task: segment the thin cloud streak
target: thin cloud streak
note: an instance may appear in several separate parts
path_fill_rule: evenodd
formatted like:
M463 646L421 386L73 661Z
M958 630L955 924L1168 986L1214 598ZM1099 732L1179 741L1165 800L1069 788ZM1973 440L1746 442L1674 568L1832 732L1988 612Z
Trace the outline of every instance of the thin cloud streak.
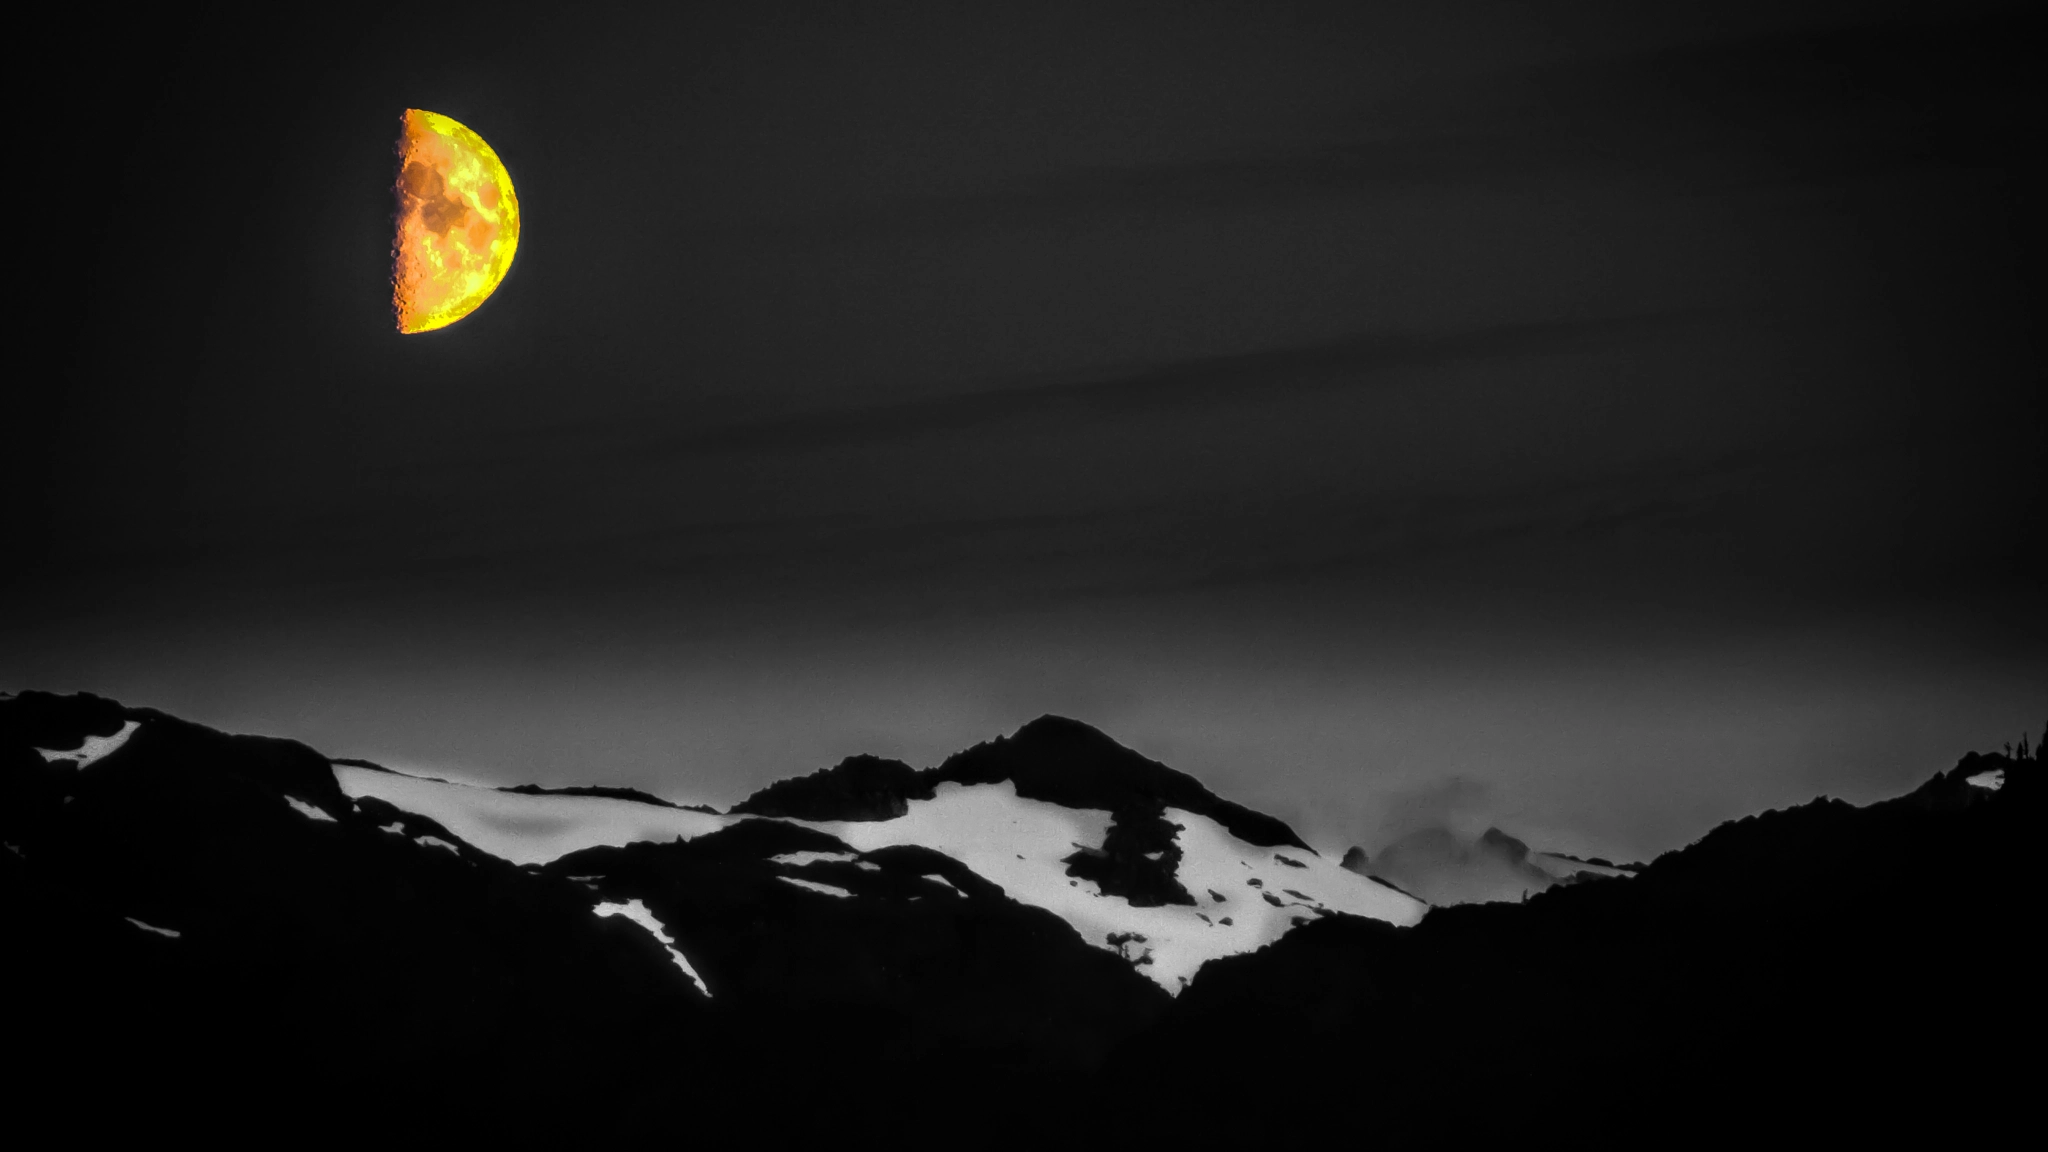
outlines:
M1061 379L763 419L644 442L638 451L653 453L697 451L796 451L966 433L1010 422L1070 420L1254 400L1269 401L1286 394L1390 386L1403 370L1451 362L1579 351L1696 322L1711 314L1705 309L1593 318L1516 322L1437 333L1367 333L1314 344L1220 355L1126 370L1065 374Z

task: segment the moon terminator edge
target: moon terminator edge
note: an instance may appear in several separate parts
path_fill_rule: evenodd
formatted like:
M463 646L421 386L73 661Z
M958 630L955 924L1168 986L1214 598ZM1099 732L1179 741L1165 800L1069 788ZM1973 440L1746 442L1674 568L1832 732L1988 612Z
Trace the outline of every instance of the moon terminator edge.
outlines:
M394 190L395 201L391 300L398 330L409 335L443 328L467 316L485 301L505 278L516 251L520 227L518 202L510 176L497 154L476 132L446 115L410 108L402 116L403 132L396 146L402 162Z

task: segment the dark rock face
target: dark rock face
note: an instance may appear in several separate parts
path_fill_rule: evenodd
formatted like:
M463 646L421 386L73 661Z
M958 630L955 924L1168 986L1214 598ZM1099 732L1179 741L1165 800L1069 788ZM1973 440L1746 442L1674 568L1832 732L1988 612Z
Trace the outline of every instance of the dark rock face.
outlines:
M1178 881L1177 874L1182 852L1174 838L1182 828L1159 815L1139 813L1118 817L1108 830L1102 849L1083 849L1066 858L1067 875L1095 882L1103 892L1122 897L1135 906L1154 907L1166 904L1193 904L1197 902Z
M873 821L893 819L908 812L908 800L932 798L931 784L911 767L898 761L863 755L848 758L835 766L804 777L773 783L730 809L734 813L821 821Z
M25 693L0 702L0 903L12 927L7 977L12 1035L50 1069L100 1067L101 1079L179 1109L210 1096L209 1082L306 1102L318 1091L390 1093L397 1112L408 1092L441 1079L486 1095L495 1081L478 1070L503 1068L512 1054L581 1050L600 1034L631 1048L658 1035L709 1041L705 1008L636 926L595 917L584 891L470 850L453 853L378 829L396 810L351 804L320 755L290 741L223 735L167 716L86 698ZM88 766L46 761L34 748L73 748L86 733L104 734L130 719L140 724L119 750ZM633 1072L597 1053L561 1069L559 1091L583 1091ZM432 821L406 815L407 831L460 843ZM62 1077L44 1086L55 1100L74 1086ZM293 799L326 817L303 815Z
M934 783L987 784L1012 781L1020 796L1075 808L1107 809L1119 818L1163 815L1165 807L1181 808L1214 819L1239 839L1260 846L1283 846L1313 851L1283 822L1217 797L1193 778L1138 754L1084 723L1048 715L1026 725L1011 736L985 743L949 758L927 776Z
M583 786L547 787L531 784L503 787L501 791L525 795L558 795L618 799L668 808L715 814L715 809L700 805L678 805L637 789L606 786Z
M1787 1111L1830 1116L1836 1124L1914 1117L1964 1124L1970 1100L2026 1099L2019 1064L1999 1058L2010 1037L2038 1035L2043 1006L2040 980L2013 967L2030 949L2035 884L2027 863L2044 816L2044 777L2036 765L1974 755L1910 795L1859 809L1831 799L1735 821L1647 865L1637 877L1555 888L1519 904L1478 904L1436 909L1410 930L1337 916L1305 925L1262 951L1207 964L1158 1026L1123 1050L1117 1072L1172 1084L1205 1068L1209 1051L1318 1052L1318 1074L1261 1077L1262 1090L1356 1091L1369 1070L1373 1091L1427 1110L1479 1098L1532 1126L1579 1107L1574 1130L1657 1130L1660 1122L1704 1123ZM1966 783L1970 776L2004 768L1998 791Z
M863 1059L897 1064L966 1059L988 1068L1089 1069L1100 1065L1116 1042L1148 1023L1166 1008L1167 996L1115 955L1083 943L1066 923L1047 911L1018 904L958 862L930 849L902 846L860 855L821 831L758 819L684 842L596 848L570 854L541 869L549 877L592 876L605 900L639 899L668 929L712 993L712 1012L744 1022L742 1046L769 1064L793 1050L831 1050L858 1036ZM791 865L773 858L807 852L859 857Z
M897 761L857 755L830 769L770 785L733 807L731 812L822 821L891 819L904 813L910 800L930 799L940 784L982 785L1012 782L1020 796L1075 808L1107 810L1119 817L1159 816L1170 806L1207 815L1250 844L1310 849L1285 823L1215 796L1193 778L1135 753L1092 727L1070 719L1046 715L1009 735L951 756L937 768L919 771ZM1153 835L1140 819L1133 819L1135 838Z
M51 1070L95 1068L94 1076L33 1081L48 1106L87 1115L84 1096L110 1084L165 1124L232 1084L235 1114L254 1119L259 1105L318 1113L326 1099L348 1099L370 1135L437 1125L467 1136L502 1121L514 1136L654 1131L712 1107L770 1116L775 1094L798 1084L807 1109L778 1121L779 1130L858 1122L879 1092L988 1092L991 1084L1082 1074L1167 1008L1168 997L1116 955L1083 941L1058 917L1017 903L948 856L911 847L792 867L773 857L802 852L852 855L846 844L815 830L760 819L688 842L585 850L542 868L518 867L473 849L434 820L341 792L325 757L289 741L233 736L99 699L26 693L0 700L0 904L11 928L6 971L11 1036ZM634 899L655 915L713 993L700 993L646 928L596 907ZM116 732L139 722L120 749L83 768L38 754Z
M1173 839L1180 828L1165 817L1167 807L1179 808L1212 818L1249 844L1307 847L1286 824L1216 797L1192 778L1129 750L1089 725L1050 715L1029 723L1015 733L955 755L926 776L934 783L983 784L1011 782L1020 796L1073 808L1109 810L1113 820L1100 851L1080 850L1066 860L1070 876L1095 882L1104 893L1125 898L1137 906L1196 903L1176 878L1181 851Z
M920 772L896 761L857 755L830 769L766 787L732 809L734 813L829 821L890 819L905 814L910 800L932 799L939 784L1013 784L1020 796L1073 808L1108 810L1114 819L1102 845L1080 847L1067 860L1069 876L1094 882L1105 892L1142 907L1196 902L1176 878L1181 852L1173 839L1179 828L1165 819L1166 808L1175 807L1209 816L1248 843L1308 848L1286 824L1217 797L1192 778L1134 753L1087 724L1049 715L1029 723L1015 733L955 755L936 768Z

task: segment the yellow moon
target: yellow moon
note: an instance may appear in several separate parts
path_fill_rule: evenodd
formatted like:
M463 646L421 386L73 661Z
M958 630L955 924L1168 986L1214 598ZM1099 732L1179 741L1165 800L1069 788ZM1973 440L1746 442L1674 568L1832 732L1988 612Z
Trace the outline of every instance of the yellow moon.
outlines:
M397 329L402 333L418 333L449 326L475 310L503 281L515 253L519 234L519 208L510 177L495 151L473 130L447 116L409 108L402 117L403 131L397 147L403 161L394 192L397 204L393 248L392 290Z

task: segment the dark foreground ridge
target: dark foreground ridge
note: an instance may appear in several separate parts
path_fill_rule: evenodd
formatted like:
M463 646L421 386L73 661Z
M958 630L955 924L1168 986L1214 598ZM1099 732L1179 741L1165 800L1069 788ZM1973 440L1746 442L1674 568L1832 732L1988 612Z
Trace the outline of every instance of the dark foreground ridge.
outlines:
M106 1134L555 1140L881 1137L899 1143L1109 1142L1223 1134L1280 1143L1332 1127L1361 1139L1506 1135L1666 1143L1717 1125L1825 1124L1828 1134L1929 1131L1963 1142L2020 1116L2042 1018L2034 908L2043 780L2038 760L1974 754L1906 796L1861 808L1827 799L1734 822L1622 879L1558 887L1524 902L1435 909L1411 930L1335 915L1307 924L1259 952L1210 962L1178 999L947 856L909 846L859 854L826 833L766 819L685 841L587 849L540 867L519 867L476 850L430 819L343 794L325 757L291 741L232 735L93 697L27 693L0 699L0 890L10 1048L20 1065L11 1108L23 1127ZM765 790L741 809L853 820L948 782L1010 781L1028 798L1111 810L1141 845L1166 807L1205 812L1247 837L1299 846L1288 831L1080 724L1048 718L921 773L873 759ZM689 942L695 978L639 923L593 909L642 909ZM124 744L87 766L46 755L126 732Z

